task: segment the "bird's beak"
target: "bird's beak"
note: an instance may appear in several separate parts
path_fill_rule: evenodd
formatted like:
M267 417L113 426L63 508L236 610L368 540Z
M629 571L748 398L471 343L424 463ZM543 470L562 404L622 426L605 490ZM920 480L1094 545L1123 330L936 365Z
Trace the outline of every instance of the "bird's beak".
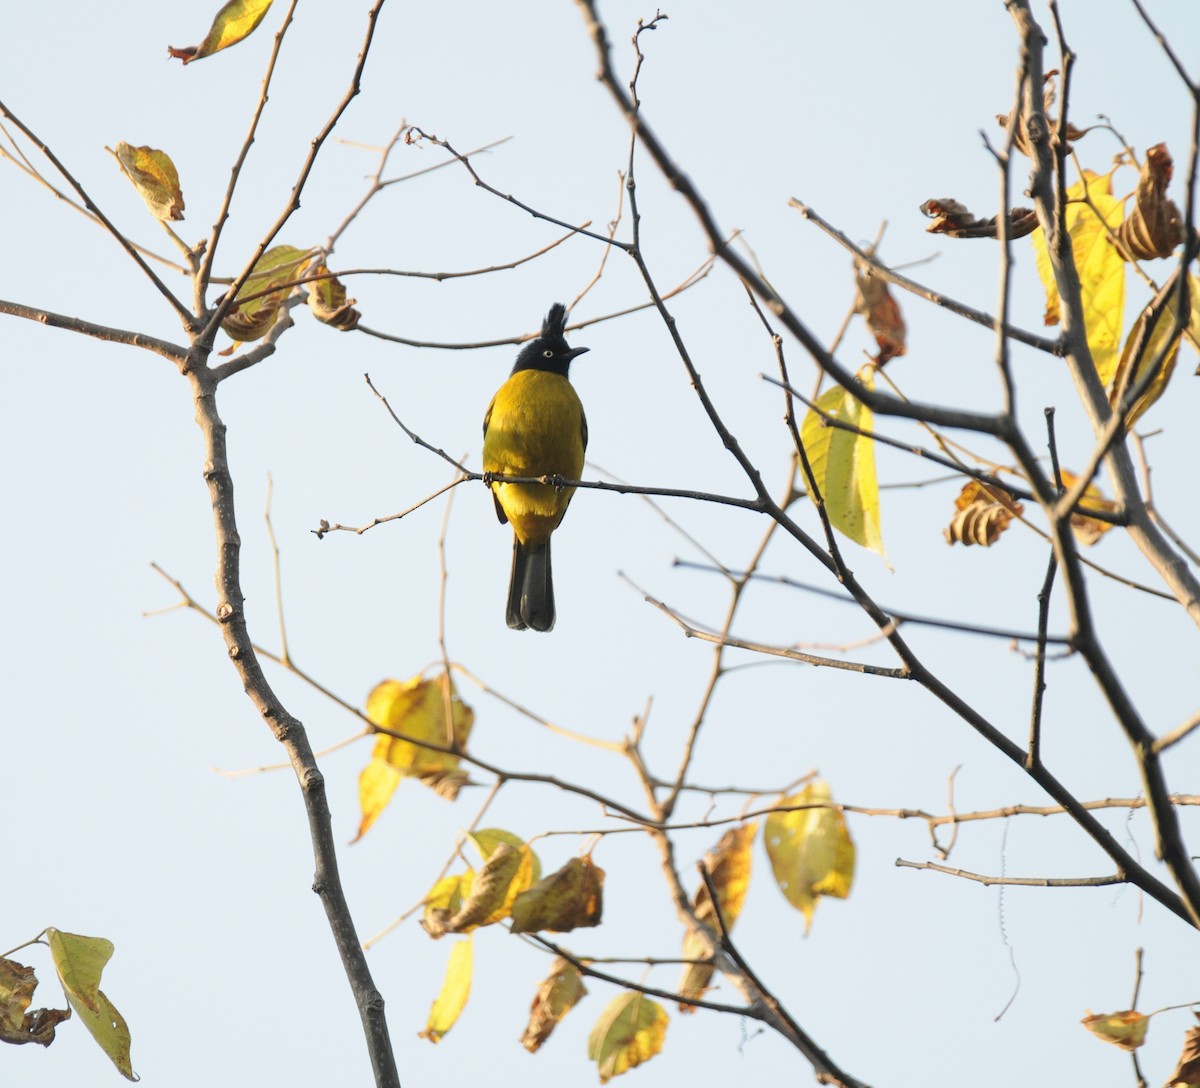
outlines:
M576 357L589 351L590 349L586 347L569 348L566 354L568 362Z

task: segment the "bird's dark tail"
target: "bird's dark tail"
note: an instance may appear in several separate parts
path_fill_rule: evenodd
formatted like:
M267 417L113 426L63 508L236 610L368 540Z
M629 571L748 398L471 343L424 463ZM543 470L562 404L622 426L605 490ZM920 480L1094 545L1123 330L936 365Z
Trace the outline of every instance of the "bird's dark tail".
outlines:
M514 548L507 609L507 625L516 630L532 629L536 631L547 632L553 628L556 616L552 581L550 541L533 551L522 545L514 534Z

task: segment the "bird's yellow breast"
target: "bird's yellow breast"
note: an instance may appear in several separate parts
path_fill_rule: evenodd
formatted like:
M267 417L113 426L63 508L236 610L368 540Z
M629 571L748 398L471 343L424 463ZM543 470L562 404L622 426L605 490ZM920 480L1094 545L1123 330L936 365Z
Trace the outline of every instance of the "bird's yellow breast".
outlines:
M511 376L495 395L484 420L483 471L511 476L534 476L557 475L565 479L579 479L583 470L586 439L586 424L582 405L570 382L560 375L536 370L521 370ZM544 542L562 519L574 489L557 490L551 485L526 485L495 483L492 488L497 501L522 543L537 546Z

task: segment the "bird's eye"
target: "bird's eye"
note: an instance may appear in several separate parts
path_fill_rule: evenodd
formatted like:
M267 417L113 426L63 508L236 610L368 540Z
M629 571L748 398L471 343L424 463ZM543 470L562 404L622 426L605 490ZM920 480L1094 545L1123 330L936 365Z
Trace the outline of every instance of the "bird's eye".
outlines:
M553 358L555 354L554 350L549 348L544 350L542 354L544 358L549 359Z

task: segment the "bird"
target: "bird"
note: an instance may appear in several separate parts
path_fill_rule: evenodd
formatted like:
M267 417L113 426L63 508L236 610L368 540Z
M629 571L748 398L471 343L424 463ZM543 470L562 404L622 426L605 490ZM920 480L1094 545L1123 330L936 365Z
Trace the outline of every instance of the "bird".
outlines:
M514 542L506 620L511 629L550 632L556 620L551 564L551 536L562 520L575 489L555 483L521 484L492 479L493 475L524 477L556 477L560 480L579 480L589 433L583 406L567 375L572 360L590 349L583 347L570 348L565 340L566 307L554 302L543 321L540 335L521 348L510 375L489 403L483 423L483 468L499 521L512 525Z

